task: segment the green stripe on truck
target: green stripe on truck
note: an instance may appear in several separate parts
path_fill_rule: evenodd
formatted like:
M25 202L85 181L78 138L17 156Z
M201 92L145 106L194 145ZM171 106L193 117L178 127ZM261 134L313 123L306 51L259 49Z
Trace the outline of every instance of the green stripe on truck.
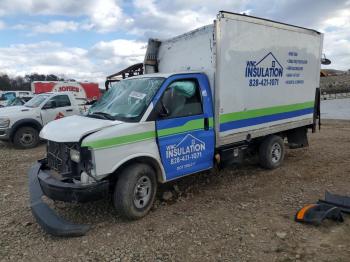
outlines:
M194 130L203 129L204 127L204 121L202 117L201 119L199 119L191 120L185 123L184 125L175 127L158 130L158 136L162 137L186 132Z
M83 142L82 145L84 147L89 147L94 149L98 149L111 147L116 146L133 143L145 140L152 139L156 137L155 131L150 131L134 134L111 138L99 140L88 142ZM204 129L204 118L189 121L181 126L159 130L158 129L158 134L160 137L163 136L178 134L195 130ZM209 118L209 127L213 127L213 118Z
M294 104L279 106L270 107L258 109L249 110L245 111L229 113L220 115L220 124L233 121L246 119L258 117L263 116L271 115L275 114L288 112L314 107L314 101L309 101L307 102Z
M105 148L122 145L141 141L155 138L155 131L147 131L149 132L145 132L128 135L117 137L105 139L94 141L83 143L82 146L86 147L90 147L96 149Z
M186 132L197 130L204 129L204 118L199 119L191 120L185 123L184 125L170 128L158 130L158 136L160 137L172 135L176 134L180 134ZM209 118L209 127L213 127L213 117Z

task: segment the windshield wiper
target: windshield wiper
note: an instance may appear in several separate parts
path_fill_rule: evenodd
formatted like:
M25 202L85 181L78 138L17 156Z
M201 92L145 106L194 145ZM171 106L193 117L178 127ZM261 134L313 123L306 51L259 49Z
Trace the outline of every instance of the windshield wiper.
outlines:
M105 119L110 120L115 120L114 117L107 113L103 112L93 112L90 114L88 115L94 115L101 116Z

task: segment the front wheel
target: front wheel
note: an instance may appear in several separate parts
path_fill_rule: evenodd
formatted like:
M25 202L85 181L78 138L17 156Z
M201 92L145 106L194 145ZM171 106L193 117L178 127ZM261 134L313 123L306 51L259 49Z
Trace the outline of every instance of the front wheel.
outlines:
M113 197L114 206L121 215L126 218L135 220L144 217L148 213L152 206L155 198L157 187L157 182L155 173L153 169L149 166L145 164L138 163L127 167L119 175L118 180L115 186Z
M32 127L26 126L27 127L22 127L17 130L14 135L13 142L16 147L22 149L26 149L33 148L37 146L39 142L39 131Z
M274 135L265 138L263 142L261 144L259 148L259 153L260 165L268 169L272 169L276 168L282 164L284 157L285 151L284 142L282 138L278 136Z

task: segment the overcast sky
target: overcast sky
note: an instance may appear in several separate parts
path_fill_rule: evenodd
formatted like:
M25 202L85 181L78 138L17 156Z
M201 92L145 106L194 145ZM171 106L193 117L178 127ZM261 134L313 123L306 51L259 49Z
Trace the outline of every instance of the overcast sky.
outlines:
M22 75L35 72L46 74L62 74L69 78L102 82L107 75L120 70L128 65L142 61L148 37L164 38L177 35L204 25L211 23L219 10L224 10L252 15L311 28L325 33L324 52L332 61L331 68L342 69L350 69L350 0L205 0L101 0L0 0L0 72L12 75Z

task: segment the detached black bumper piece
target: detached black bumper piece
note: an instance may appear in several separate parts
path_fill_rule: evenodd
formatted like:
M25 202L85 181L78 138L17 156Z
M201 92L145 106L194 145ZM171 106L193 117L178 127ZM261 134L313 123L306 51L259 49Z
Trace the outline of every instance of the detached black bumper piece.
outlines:
M96 192L91 185L87 187L85 186L81 186L70 183L65 183L52 177L43 170L42 169L42 163L38 161L30 170L28 174L29 179L30 204L32 212L38 223L46 232L52 235L57 236L73 237L85 235L90 228L90 225L80 224L74 224L58 216L47 204L43 202L42 197L44 194L53 199L73 202L74 201L82 200L83 201L94 200L101 195L100 193L104 188L106 193L108 189L108 182L101 182L96 185Z
M345 196L329 193L331 192L326 191L325 194L325 200L319 200L318 203L323 203L334 206L338 207L342 212L346 213L350 213L350 198L349 196Z
M340 209L334 206L322 203L318 203L320 204L313 204L307 205L302 208L298 210L295 216L295 221L309 224L320 225L323 220L327 219L331 219L337 222L344 222L343 217Z

